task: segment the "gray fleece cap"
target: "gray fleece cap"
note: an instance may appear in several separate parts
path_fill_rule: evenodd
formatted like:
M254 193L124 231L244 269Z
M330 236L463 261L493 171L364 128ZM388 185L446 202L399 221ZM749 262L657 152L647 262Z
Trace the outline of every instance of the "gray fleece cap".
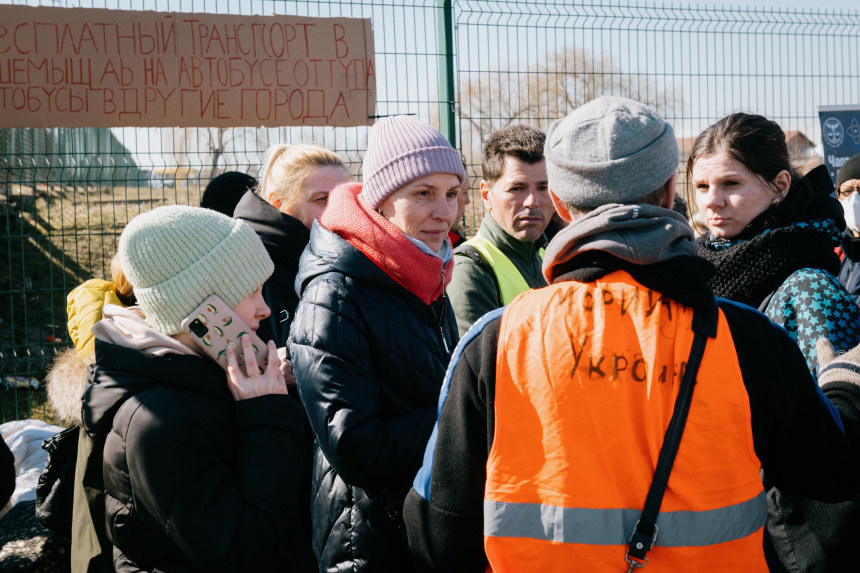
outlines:
M663 186L678 168L679 156L678 147L672 127L651 108L638 102L622 97L602 96L577 108L565 117L552 123L547 135L545 147L549 185L555 195L566 203L576 207L591 209L610 203L631 203Z

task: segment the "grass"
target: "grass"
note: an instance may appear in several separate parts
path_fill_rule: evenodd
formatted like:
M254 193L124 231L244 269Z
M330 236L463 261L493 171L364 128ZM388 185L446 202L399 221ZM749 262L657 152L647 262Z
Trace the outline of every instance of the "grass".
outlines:
M70 345L67 329L66 294L89 278L110 278L110 261L115 253L119 236L126 223L140 213L167 204L199 204L200 186L193 182L181 182L177 188L154 189L129 185L99 186L65 186L38 184L33 188L12 184L0 193L0 233L0 256L2 260L0 275L0 378L17 375L35 377L42 385L44 375L57 351ZM44 391L31 391L24 389L0 390L1 421L31 416L51 421L53 415L45 404Z
M70 345L67 329L66 294L89 278L110 278L110 261L116 250L119 236L127 223L138 214L166 204L198 204L202 186L190 180L168 188L137 187L132 185L96 186L65 186L38 184L33 188L12 184L4 197L0 182L0 199L7 198L6 203L0 203L0 255L8 269L0 272L0 378L17 375L36 378L42 387L39 391L22 388L0 390L0 422L21 418L34 417L54 423L55 417L47 405L43 388L44 375L57 351ZM466 214L469 237L477 231L482 213L480 193L472 188L472 204L467 207Z
M17 389L3 388L0 392L0 409L2 409L2 417L0 421L5 422L20 419L39 419L51 424L59 425L55 414L47 403L47 398L44 389L34 390L18 388Z

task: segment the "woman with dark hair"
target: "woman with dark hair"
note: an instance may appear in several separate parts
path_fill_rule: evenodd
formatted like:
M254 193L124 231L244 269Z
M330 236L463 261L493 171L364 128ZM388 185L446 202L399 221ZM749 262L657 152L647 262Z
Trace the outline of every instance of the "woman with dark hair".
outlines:
M846 225L840 203L831 196L832 184L824 166L817 167L801 178L792 169L783 131L776 123L758 115L736 113L719 120L696 138L687 166L687 175L697 206L709 230L697 240L698 254L716 265L716 273L710 281L716 295L756 307L776 323L782 325L797 342L813 374L818 370L816 340L826 337L838 351L846 351L860 343L860 309L836 278L841 264L834 250ZM847 571L856 568L853 543L860 531L860 505L857 500L832 505L813 501L772 488L768 494L769 507L768 530L779 564L770 559L774 571Z
M860 342L860 309L836 279L841 264L834 250L839 244L845 222L840 204L831 196L832 184L824 166L817 167L801 178L792 170L783 131L776 123L758 115L736 113L722 119L697 136L687 166L687 174L698 209L710 231L697 240L698 254L715 264L717 270L710 282L716 295L756 307L785 328L798 344L812 373L817 371L815 343L820 337L828 338L837 350L848 350Z
M371 130L363 167L364 183L339 185L332 193L325 214L312 226L310 243L302 256L296 284L301 297L290 335L289 349L300 395L316 438L312 501L313 545L322 571L406 572L412 569L402 514L403 502L421 462L436 416L436 407L445 371L458 338L454 312L445 294L452 267L452 249L447 236L458 210L457 198L466 175L459 155L440 133L427 124L403 115L381 119Z

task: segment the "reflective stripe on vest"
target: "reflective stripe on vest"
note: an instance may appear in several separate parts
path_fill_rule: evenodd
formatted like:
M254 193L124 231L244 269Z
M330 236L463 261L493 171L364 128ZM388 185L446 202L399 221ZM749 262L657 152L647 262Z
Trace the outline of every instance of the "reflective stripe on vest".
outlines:
M527 503L484 501L484 535L495 537L520 537L567 543L577 543L595 545L626 545L629 541L630 534L641 514L641 509L613 509L569 508ZM751 535L763 526L767 508L766 496L764 490L749 500L730 506L701 511L685 511L661 512L657 520L659 544L664 547L706 546L732 541Z
M477 235L464 243L471 246L478 251L491 267L495 275L500 291L500 299L503 306L509 304L517 295L530 289L530 287L519 271L506 255L493 243L480 235ZM540 259L544 258L545 249L540 249L539 253Z
M487 465L484 508L485 548L491 568L496 571L622 571L629 535L641 513L692 344L692 310L636 283L628 273L618 270L592 283L564 281L522 295L505 308L500 327L496 370L495 433ZM689 415L658 518L658 538L647 563L647 572L724 570L767 571L761 547L767 512L758 459L753 446L749 402L726 318L720 312L716 338L709 339L698 374Z

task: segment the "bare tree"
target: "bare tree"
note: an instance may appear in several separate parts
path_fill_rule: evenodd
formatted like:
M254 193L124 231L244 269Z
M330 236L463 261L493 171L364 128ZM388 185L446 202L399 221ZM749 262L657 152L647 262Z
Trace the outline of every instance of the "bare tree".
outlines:
M227 149L227 145L233 142L236 136L236 130L223 128L206 128L197 130L203 145L203 153L208 155L208 160L201 170L201 175L205 175L211 178L219 174L221 170L221 161ZM208 168L209 173L204 173L205 168Z
M164 150L172 155L175 163L175 176L179 179L187 179L194 178L209 179L225 171L234 169L247 170L250 165L259 163L259 154L265 150L264 142L266 138L265 130L257 128L227 128L210 127L206 128L177 128L165 131Z
M528 123L546 131L552 120L562 117L571 110L601 95L615 95L629 97L652 105L663 114L681 103L671 87L659 89L654 78L645 74L621 72L608 55L594 55L580 48L570 48L548 54L543 64L528 70L509 69L474 73L462 80L460 85L458 113L461 119L463 151L466 156L480 157L481 144L491 132L516 123Z
M192 146L199 159L199 174L201 178L213 178L225 170L226 164L235 162L236 153L245 153L249 137L251 137L252 145L256 144L257 129L253 129L250 134L247 128L229 128L209 127L188 129L192 138Z

